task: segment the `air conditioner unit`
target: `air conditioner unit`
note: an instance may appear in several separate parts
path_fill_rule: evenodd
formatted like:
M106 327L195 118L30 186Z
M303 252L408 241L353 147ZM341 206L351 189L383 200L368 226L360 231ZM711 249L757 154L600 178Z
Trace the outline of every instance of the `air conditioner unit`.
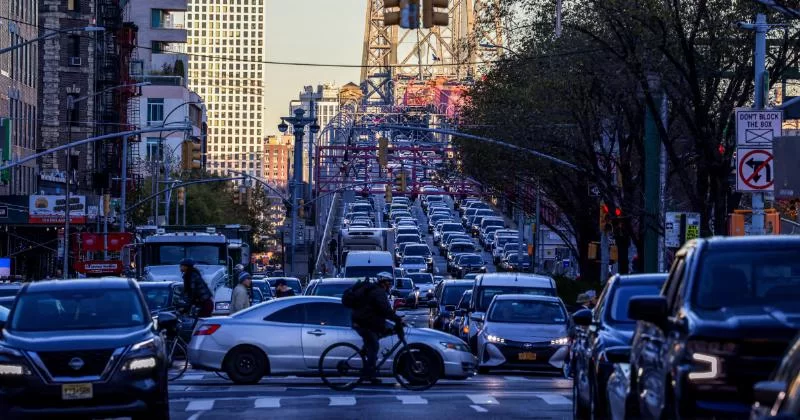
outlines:
M82 63L81 57L70 57L70 65L73 66L80 66Z

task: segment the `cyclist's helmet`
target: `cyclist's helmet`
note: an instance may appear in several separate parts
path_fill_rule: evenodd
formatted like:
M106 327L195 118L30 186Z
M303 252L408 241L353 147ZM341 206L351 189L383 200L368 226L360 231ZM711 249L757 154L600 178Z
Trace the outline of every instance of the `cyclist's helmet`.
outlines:
M234 271L238 273L243 271L245 269L244 265L240 264L238 264L234 267Z
M195 263L195 262L193 259L189 258L185 258L181 260L179 264L181 266L194 267Z
M391 273L385 272L381 272L377 274L377 283L387 282L391 283L393 281L393 277Z

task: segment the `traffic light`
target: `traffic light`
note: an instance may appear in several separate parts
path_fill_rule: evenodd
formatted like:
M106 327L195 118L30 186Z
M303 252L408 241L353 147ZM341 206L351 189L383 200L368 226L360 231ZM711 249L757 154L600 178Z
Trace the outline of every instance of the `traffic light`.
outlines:
M399 26L406 29L417 29L420 27L419 20L420 9L419 0L384 0L384 26Z
M378 141L379 145L378 151L378 155L379 165L385 168L387 164L388 143L388 139L384 137L380 137Z
M609 207L603 202L600 203L599 222L599 228L601 233L605 233L610 231L612 229L610 216L609 213Z
M435 26L448 26L449 22L449 13L446 11L449 6L449 0L423 0L422 12L423 28L431 28ZM436 9L445 9L445 11L436 11Z
M107 217L110 213L111 207L110 209L111 200L110 193L109 195L108 193L103 195L103 215Z
M183 142L181 155L182 165L181 165L184 170L190 171L193 169L198 169L202 167L202 149L201 145L190 140L188 140Z
M177 201L179 205L185 205L185 187L181 187L177 188Z

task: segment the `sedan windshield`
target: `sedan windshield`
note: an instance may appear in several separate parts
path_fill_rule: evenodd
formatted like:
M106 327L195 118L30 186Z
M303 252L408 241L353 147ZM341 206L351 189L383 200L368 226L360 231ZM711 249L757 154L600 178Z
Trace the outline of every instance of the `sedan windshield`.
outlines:
M218 245L164 245L156 245L158 251L157 256L158 260L152 265L178 265L181 260L185 258L191 258L198 264L212 265L223 264L226 262L226 252L224 244Z
M301 293L302 286L299 280L295 279L284 279L286 282L287 286L288 286L297 294ZM275 284L278 279L279 278L272 278L268 280L270 285L270 287L276 287Z
M19 296L12 317L9 329L22 332L122 328L144 326L148 319L136 292L131 289L113 289L109 290L65 290L29 293Z
M421 257L413 257L407 256L402 259L402 264L419 265L426 264L425 258Z
M404 250L404 254L402 255L409 256L430 256L431 254L430 249L425 244L421 246L407 246Z
M561 305L556 302L550 302L526 300L515 301L513 300L501 300L495 302L491 309L488 317L489 321L505 323L555 324L561 324L566 322L566 315Z
M797 301L800 296L800 252L793 250L770 249L768 250L750 250L746 252L711 252L702 262L700 278L704 281L695 283L693 294L693 301L700 309L717 310L724 308L751 306L769 306L798 313Z

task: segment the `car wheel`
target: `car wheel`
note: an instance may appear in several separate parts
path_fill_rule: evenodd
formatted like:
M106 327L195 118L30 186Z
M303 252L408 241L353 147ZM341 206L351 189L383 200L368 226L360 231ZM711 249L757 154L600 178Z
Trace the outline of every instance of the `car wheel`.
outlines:
M585 405L581 403L581 397L578 384L580 375L579 372L576 372L573 378L573 385L572 389L573 399L573 419L580 420L589 419L590 415L589 409Z
M490 369L487 367L478 367L478 373L481 374L488 374L490 373Z
M232 381L238 384L254 384L259 382L266 372L268 362L266 356L261 350L251 346L242 346L233 349L225 358L224 369Z

